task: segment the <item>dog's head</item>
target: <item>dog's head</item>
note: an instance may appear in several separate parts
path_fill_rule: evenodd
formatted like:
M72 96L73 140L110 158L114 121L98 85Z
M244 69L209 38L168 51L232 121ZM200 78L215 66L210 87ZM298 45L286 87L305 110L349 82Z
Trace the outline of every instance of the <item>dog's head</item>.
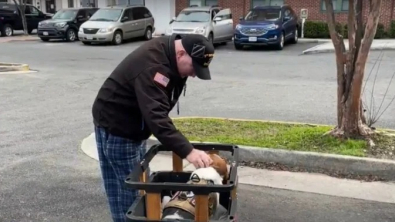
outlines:
M217 154L213 154L209 153L210 158L214 161L213 162L211 165L220 175L223 179L227 179L229 171L228 166L226 160L222 158L222 157Z

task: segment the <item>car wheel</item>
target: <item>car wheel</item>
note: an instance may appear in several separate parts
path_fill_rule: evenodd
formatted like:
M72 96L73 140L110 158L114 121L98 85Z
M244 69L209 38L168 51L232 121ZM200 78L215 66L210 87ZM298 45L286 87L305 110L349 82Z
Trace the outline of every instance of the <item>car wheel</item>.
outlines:
M47 42L50 40L47 38L40 38L42 41Z
M277 48L278 50L282 50L284 47L284 43L285 41L284 36L284 32L281 32L281 34L280 39L277 45Z
M235 42L234 46L236 50L242 50L243 48L243 46L239 44L236 44Z
M14 32L13 28L10 24L6 24L4 25L2 30L0 30L1 31L1 35L4 36L8 37L13 36L13 32Z
M68 29L66 33L66 41L71 42L75 41L76 39L76 33L74 29Z
M147 27L146 31L145 32L145 36L144 36L146 40L151 40L152 38L152 31L151 27Z
M114 34L113 41L111 42L115 45L119 45L122 44L123 40L123 36L121 31L116 31Z
M294 33L294 37L291 42L294 44L296 44L298 41L298 36L299 32L298 34L298 29L296 26Z

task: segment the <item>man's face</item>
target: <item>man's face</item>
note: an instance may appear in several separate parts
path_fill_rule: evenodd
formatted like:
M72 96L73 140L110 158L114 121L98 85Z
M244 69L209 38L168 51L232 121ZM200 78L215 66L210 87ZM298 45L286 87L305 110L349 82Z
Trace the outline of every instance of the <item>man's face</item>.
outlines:
M186 77L195 77L195 73L192 62L192 59L185 51L181 50L183 51L179 51L176 56L177 56L177 63L179 74L180 72L181 77L185 78Z

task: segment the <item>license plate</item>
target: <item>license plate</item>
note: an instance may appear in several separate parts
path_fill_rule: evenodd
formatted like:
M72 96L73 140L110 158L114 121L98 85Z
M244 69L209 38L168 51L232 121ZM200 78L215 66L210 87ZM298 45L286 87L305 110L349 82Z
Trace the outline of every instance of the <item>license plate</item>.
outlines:
M257 37L249 37L249 41L252 42L256 42L257 41Z
M43 32L43 35L48 36L48 32Z
M86 39L91 40L94 38L91 36L87 36Z

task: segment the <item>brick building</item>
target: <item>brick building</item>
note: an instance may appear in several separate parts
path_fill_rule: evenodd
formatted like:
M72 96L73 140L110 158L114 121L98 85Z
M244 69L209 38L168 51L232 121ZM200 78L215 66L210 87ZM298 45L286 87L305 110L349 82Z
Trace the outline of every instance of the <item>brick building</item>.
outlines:
M237 25L241 16L245 16L248 12L248 10L257 5L275 5L288 4L299 14L302 8L308 9L308 20L321 21L325 21L326 19L325 5L324 0L175 0L176 4L176 14L178 14L182 9L191 5L218 5L224 8L231 8L233 15L234 25ZM391 20L394 20L395 6L395 0L383 0L380 22L388 29ZM349 0L332 0L336 14L336 21L345 24L347 23L348 9ZM368 14L369 8L368 0L363 0L363 15L365 16Z

